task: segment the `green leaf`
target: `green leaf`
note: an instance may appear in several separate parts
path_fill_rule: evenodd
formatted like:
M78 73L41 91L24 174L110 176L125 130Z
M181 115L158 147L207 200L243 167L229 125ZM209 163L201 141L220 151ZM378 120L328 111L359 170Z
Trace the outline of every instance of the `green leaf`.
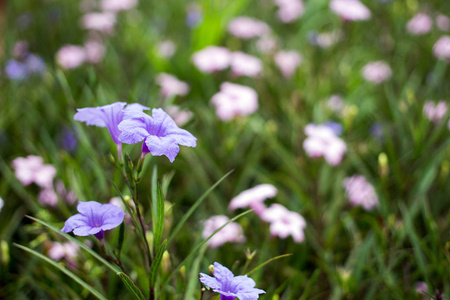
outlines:
M157 207L156 222L156 226L154 229L154 249L158 249L157 248L160 244L161 239L162 237L164 221L164 214L165 210L164 203L164 197L161 186L161 185L158 179L157 186Z
M159 266L161 262L165 249L166 251L167 242L167 238L161 245L153 261L150 269L150 273L149 277L150 287L153 288L155 284L157 276Z
M144 300L146 299L140 290L136 285L126 274L122 272L118 272L117 274L121 279L124 283L128 290L132 293L135 298L135 299Z
M123 221L119 229L119 235L117 251L118 251L118 257L120 257L121 250L123 245L124 238L125 224Z
M203 194L191 207L188 211L182 218L173 231L168 240L169 244L175 236L182 227L189 217L203 201L209 194L209 193L217 187L221 182L233 172L233 170L232 170L226 174L221 178Z
M52 265L67 275L99 299L104 300L108 300L103 295L81 279L70 271L57 263L53 260L27 247L17 244L13 243L14 246L19 248L43 260Z
M286 254L274 257L264 262L250 271L246 273L246 275L250 275L252 273L256 271L267 264L271 262L282 258L287 257L292 255L292 253L288 254Z

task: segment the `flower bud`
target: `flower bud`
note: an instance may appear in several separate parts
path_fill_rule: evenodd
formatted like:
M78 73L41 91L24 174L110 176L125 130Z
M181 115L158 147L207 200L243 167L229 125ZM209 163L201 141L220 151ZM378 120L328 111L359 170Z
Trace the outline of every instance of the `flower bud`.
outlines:
M378 158L379 168L379 172L382 177L386 177L388 175L389 171L388 158L386 154L386 153L383 152L379 154Z
M0 243L0 255L1 263L6 266L9 262L10 261L9 248L8 244L6 241L2 240Z

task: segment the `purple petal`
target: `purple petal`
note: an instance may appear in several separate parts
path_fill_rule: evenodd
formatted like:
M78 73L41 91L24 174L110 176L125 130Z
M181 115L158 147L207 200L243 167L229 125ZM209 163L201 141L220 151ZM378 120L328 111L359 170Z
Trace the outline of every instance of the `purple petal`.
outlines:
M150 110L150 108L142 105L138 103L131 103L133 104L128 104L124 110L125 113L136 111L141 112L145 110Z
M121 122L118 127L121 132L119 139L122 142L128 144L132 144L140 142L146 138L149 134L146 129L147 125L142 119L137 119L128 119Z
M218 282L216 278L210 276L203 273L200 273L201 277L200 276L200 281L206 286L213 290L219 289L221 288L221 284Z
M76 214L68 219L65 223L64 227L60 230L63 232L68 233L75 229L76 228L82 226L87 226L89 221L87 217L80 214Z
M171 137L161 137L150 135L145 139L145 143L150 153L155 156L160 156L164 155L168 157L171 163L175 158L179 151L179 147L175 140Z
M97 227L87 226L82 226L73 230L73 232L75 235L82 236L86 236L95 234L101 231L102 229Z
M124 108L126 104L125 102L117 102L112 104L100 107L90 107L77 109L77 113L75 114L74 119L78 121L84 122L88 125L92 125L100 127L106 127L109 119L108 115L116 114Z
M108 230L112 229L120 225L123 221L125 214L120 208L114 205L110 204L104 204L101 209L102 215L102 221L101 229L105 231Z
M234 276L232 272L230 270L219 263L215 262L214 265L214 275L217 280L223 284L227 282L232 280Z

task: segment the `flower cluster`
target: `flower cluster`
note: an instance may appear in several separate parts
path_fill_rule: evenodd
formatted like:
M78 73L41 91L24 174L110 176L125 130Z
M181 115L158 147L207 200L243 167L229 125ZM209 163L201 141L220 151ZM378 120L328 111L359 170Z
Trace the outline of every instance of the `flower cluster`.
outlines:
M379 205L378 198L376 193L373 187L363 176L359 175L355 175L344 180L344 185L346 192L346 194L351 204L355 206L362 206L366 210L370 210Z

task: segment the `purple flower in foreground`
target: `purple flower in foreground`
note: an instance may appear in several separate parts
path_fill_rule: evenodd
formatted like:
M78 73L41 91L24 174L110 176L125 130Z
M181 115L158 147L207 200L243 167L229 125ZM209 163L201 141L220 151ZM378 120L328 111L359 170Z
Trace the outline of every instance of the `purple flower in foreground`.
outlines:
M77 113L75 114L74 119L78 121L84 122L88 125L92 125L100 127L107 127L114 141L117 145L119 150L119 155L121 151L121 143L119 140L120 131L118 127L119 123L123 121L123 120L132 116L131 112L141 112L144 110L148 110L149 108L136 103L127 105L127 103L125 102L117 102L112 104L99 107L93 107L83 108L77 109Z
M221 300L233 300L237 298L241 300L251 300L258 299L260 294L266 293L265 291L260 289L254 288L255 284L254 280L250 278L245 275L238 276L234 276L232 272L227 268L216 262L214 264L214 277L209 276L203 273L199 273L201 274L200 280L203 284L211 289L215 292L221 294Z
M119 135L119 140L124 143L131 144L137 143L144 141L142 148L143 155L150 153L155 156L160 156L164 155L168 157L171 162L173 162L179 151L179 145L194 147L196 146L196 139L192 134L185 130L178 128L174 120L165 112L160 108L152 110L152 117L144 113L137 113L132 118L125 120L119 124L119 130L123 132Z
M93 201L87 202L79 202L77 209L80 213L71 217L65 222L65 226L60 230L63 232L68 233L72 231L76 235L82 236L95 235L99 240L103 239L104 231L112 229L120 225L123 221L125 214L119 207L111 204L103 204Z

